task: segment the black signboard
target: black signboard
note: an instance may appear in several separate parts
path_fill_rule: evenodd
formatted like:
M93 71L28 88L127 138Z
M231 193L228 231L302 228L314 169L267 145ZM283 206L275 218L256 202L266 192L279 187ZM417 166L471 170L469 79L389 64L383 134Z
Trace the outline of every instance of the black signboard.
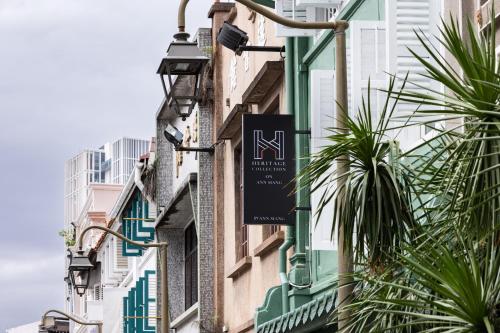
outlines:
M295 176L295 152L294 123L292 115L268 115L244 114L242 128L243 133L242 144L243 166L243 214L244 224L295 224L295 197L293 193L293 180Z

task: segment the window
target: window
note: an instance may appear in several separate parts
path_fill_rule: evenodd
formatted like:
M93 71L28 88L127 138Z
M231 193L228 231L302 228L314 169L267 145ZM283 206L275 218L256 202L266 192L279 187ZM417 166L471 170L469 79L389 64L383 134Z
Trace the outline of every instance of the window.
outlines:
M393 73L399 78L404 78L407 74L412 84L405 86L405 90L427 94L429 89L436 91L443 92L443 86L437 82L432 81L422 74L426 73L425 67L415 57L408 48L425 60L433 63L434 61L419 41L415 31L422 31L439 52L444 51L438 40L440 33L439 28L441 20L441 1L421 0L399 0L386 2L387 6L386 11L387 15L386 21L387 69L388 73ZM421 139L432 131L433 125L430 121L440 119L435 117L421 117L417 117L419 122L428 121L430 126L412 126L396 131L402 149L407 150L414 146L416 141ZM403 101L399 101L396 112L400 119L412 114L420 105ZM397 82L396 90L401 84Z
M264 240L275 234L275 233L279 231L279 225L275 224L271 224L273 225L264 225L263 228L263 238Z
M333 70L311 70L311 97L310 101L311 115L311 153L318 153L325 146L331 143L324 138L333 133L328 129L336 126L335 119L336 106L335 99L335 79ZM329 188L326 186L311 193L310 201L311 200L312 217L310 221L311 247L314 250L337 250L336 241L329 236L332 234L333 202L331 201L324 207L321 216L317 215L323 193ZM334 165L330 167L333 169Z
M193 222L186 228L184 240L185 240L185 309L187 310L198 301L198 274L197 267L198 263L197 250L197 237L195 223Z
M386 45L386 32L384 22L378 21L353 21L351 28L351 36L352 50L361 50L352 54L351 62L352 60L351 68L358 68L360 69L352 72L352 106L352 116L357 113L362 104L363 98L366 104L368 100L368 87L370 83L371 93L370 99L372 114L372 121L376 122L379 110L383 107L387 95L382 91L377 89L385 89L387 84Z
M236 257L237 261L247 256L249 252L248 249L248 226L243 223L243 192L242 161L241 142L234 151L234 170L235 192L235 229L236 251Z

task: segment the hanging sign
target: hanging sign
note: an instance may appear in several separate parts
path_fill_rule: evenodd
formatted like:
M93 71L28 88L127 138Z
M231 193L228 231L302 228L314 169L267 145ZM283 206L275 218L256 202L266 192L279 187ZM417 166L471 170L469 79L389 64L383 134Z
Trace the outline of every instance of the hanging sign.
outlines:
M293 115L268 115L244 114L242 128L243 184L243 214L244 224L295 224L295 196L293 192L293 180L295 176L295 140Z

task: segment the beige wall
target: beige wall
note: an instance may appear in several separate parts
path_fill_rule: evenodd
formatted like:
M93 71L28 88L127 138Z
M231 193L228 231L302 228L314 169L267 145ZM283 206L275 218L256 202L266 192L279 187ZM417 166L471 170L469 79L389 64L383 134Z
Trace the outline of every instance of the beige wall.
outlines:
M277 248L263 257L254 257L253 252L263 241L263 226L249 226L249 255L252 261L251 268L234 278L227 277L237 264L236 247L236 233L235 188L234 149L239 143L241 139L240 134L231 140L227 140L222 148L224 160L221 162L223 166L223 235L224 250L223 265L224 269L223 306L223 313L222 324L232 333L247 331L253 331L252 324L256 308L262 305L266 291L271 287L279 284L278 267L278 252ZM237 56L231 51L217 44L215 55L220 57L214 61L222 81L214 83L223 85L219 95L223 102L216 112L222 112L222 121L224 121L235 105L242 103L242 95L267 60L281 60L279 53L261 52L248 52L248 68L245 70L245 55ZM258 45L259 25L264 20L265 46L284 46L284 39L275 37L275 28L273 22L258 15L253 16L251 12L244 6L236 4L236 15L232 23L248 33L249 39L249 45ZM285 112L284 105L284 74L261 104L248 106L252 113L266 112L267 106L271 101L279 100L280 112ZM236 61L236 84L232 88L230 76L231 65ZM224 14L230 18L235 12Z

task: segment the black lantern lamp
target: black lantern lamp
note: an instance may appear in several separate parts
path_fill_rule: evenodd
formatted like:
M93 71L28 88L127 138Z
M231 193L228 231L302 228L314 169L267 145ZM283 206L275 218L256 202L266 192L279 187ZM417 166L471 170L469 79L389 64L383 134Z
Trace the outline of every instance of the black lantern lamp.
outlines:
M88 288L90 279L90 273L94 266L90 261L89 256L85 255L83 250L79 250L76 255L72 256L70 264L68 268L69 275L74 288L79 296L83 296Z
M225 21L218 33L217 38L217 42L221 44L227 48L233 51L238 55L241 55L243 51L252 51L275 52L279 52L281 53L285 51L284 46L280 47L268 46L247 46L248 36L246 32L240 29L235 25L233 25Z
M177 39L171 43L167 51L167 56L163 58L157 72L160 76L168 105L184 120L190 115L194 107L200 98L201 93L200 88L204 67L210 58L204 55L198 47L197 43L187 41L189 34L185 33L179 33L174 36Z

